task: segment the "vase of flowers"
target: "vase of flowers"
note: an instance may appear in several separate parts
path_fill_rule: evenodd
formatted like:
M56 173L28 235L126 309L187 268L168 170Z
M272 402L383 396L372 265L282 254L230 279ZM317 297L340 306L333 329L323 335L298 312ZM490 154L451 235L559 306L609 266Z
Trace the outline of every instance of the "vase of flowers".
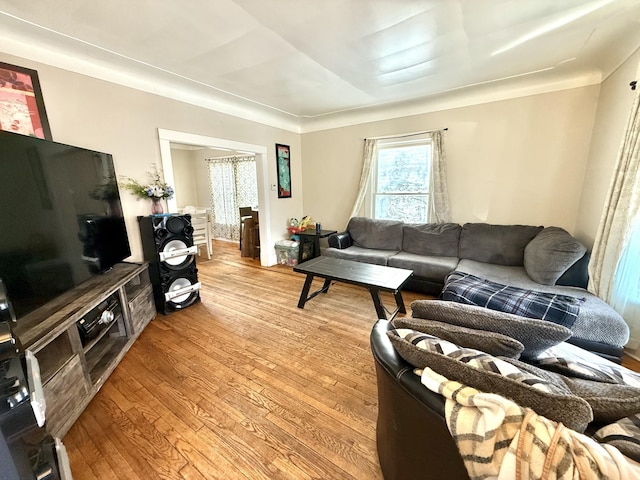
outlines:
M129 177L122 177L122 186L131 192L139 198L148 199L152 200L151 214L160 214L165 212L161 201L164 199L172 199L175 192L173 188L165 182L154 163L153 171L147 173L149 181L148 183L141 183L136 180Z

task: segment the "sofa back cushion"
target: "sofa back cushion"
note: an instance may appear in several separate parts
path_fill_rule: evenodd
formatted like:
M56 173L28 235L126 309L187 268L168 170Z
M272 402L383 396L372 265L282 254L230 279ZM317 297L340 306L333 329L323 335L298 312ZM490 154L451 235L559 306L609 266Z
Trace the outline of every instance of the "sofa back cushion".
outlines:
M525 247L524 262L525 270L531 279L543 285L555 285L558 279L577 261L583 257L586 252L586 247L562 228L556 227L546 227Z
M392 220L383 220L360 217L352 217L349 222L347 229L353 241L353 244L359 247L387 250L394 250L398 251L402 249L403 222Z
M460 259L468 259L485 263L510 266L524 266L524 253L526 245L544 228L540 226L512 225L495 225L483 223L467 223L462 228L460 236L459 255Z
M454 223L431 223L427 224L405 224L403 227L403 236L402 251L420 255L439 256L458 257L458 247L460 234L462 227Z

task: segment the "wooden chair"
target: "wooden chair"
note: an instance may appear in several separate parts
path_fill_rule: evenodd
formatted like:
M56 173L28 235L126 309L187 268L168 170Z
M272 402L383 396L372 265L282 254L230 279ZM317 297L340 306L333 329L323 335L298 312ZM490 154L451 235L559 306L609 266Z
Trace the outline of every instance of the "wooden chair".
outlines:
M250 217L246 218L243 223L243 240L241 252L241 257L250 257L254 259L259 257L260 253L259 222L257 211L253 211Z
M259 224L259 220L258 211L251 211L251 217L253 221L253 227L250 233L251 235L252 250L254 259L260 257L260 243Z
M198 211L198 213L191 213L191 221L193 229L193 244L198 247L198 255L200 255L200 246L205 245L208 259L211 259L211 252L212 248L211 243L211 238L209 229L208 214L204 211Z
M239 247L242 251L242 243L244 232L244 221L249 218L251 218L252 212L251 207L239 207L240 226L239 231Z

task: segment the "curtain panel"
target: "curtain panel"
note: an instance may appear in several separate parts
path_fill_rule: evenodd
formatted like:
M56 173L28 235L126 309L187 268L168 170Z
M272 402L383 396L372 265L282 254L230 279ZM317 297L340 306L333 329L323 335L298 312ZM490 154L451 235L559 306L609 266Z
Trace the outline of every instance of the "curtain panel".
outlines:
M640 92L636 94L618 155L602 217L596 237L589 267L589 289L601 298L611 304L624 318L631 330L631 338L640 339L640 151Z
M240 236L239 227L240 222L239 207L258 207L257 178L255 156L232 156L220 158L206 159L209 170L211 217L213 238L239 241Z
M640 209L640 180L638 179L640 160L640 94L636 94L616 163L595 242L589 267L590 280L589 289L608 303L611 299L611 295L615 274L619 261L626 246L636 218Z

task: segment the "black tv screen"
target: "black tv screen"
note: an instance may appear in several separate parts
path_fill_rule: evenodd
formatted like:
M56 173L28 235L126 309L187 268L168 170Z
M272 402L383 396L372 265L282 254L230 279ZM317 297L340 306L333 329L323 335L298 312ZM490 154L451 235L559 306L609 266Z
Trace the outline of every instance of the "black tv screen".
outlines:
M23 135L0 131L0 223L2 230L0 237L0 279L4 284L15 314L18 319L61 294L91 278L107 271L116 263L131 255L116 179L112 155Z

